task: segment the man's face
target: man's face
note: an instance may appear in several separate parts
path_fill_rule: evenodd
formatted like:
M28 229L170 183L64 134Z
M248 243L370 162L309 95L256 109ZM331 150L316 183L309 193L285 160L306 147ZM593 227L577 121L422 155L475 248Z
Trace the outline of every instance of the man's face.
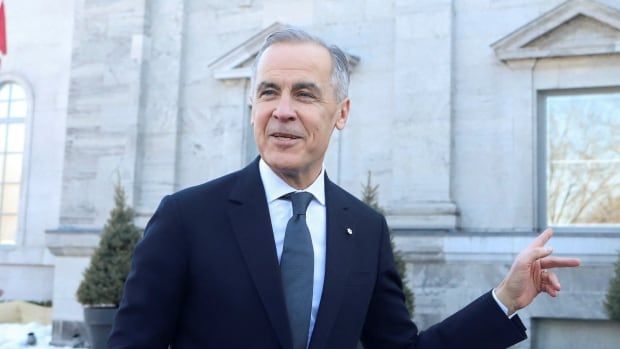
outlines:
M349 108L349 100L337 101L331 81L332 62L328 50L314 43L278 43L269 47L263 54L258 64L255 79L251 118L256 142L261 156L270 167L291 185L301 189L311 184L320 172L331 134L335 127L340 130L345 126Z

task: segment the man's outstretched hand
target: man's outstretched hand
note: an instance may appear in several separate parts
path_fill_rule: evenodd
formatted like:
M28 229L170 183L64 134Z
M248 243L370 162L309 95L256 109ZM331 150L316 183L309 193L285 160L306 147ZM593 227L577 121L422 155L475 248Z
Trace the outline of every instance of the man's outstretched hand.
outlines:
M563 267L576 267L580 265L580 260L575 258L569 258L555 257L551 256L552 249L545 246L553 234L553 230L549 228L544 231L525 249L519 253L506 277L495 290L496 297L508 308L508 315L511 315L518 310L523 308L530 304L539 293L544 292L553 297L557 296L561 287L559 280L556 274L548 269Z

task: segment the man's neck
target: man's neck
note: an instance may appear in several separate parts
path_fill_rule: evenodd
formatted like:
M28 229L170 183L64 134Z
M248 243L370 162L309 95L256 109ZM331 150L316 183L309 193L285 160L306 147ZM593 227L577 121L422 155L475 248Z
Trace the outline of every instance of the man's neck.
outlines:
M292 187L298 190L304 190L308 188L318 177L321 174L322 170L314 171L308 174L291 173L284 171L278 171L272 168L274 172L279 177Z
M285 171L279 170L274 168L266 162L264 163L280 178L290 186L298 190L305 190L315 182L319 175L323 172L323 168L321 167L316 170L312 169L308 169L307 171Z

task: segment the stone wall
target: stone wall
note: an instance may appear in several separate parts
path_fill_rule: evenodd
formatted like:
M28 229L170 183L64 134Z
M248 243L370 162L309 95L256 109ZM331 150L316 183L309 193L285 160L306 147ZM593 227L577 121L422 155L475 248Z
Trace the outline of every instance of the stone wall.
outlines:
M387 211L389 224L395 229L397 245L409 261L409 279L417 297L416 321L424 328L454 312L500 282L515 256L541 228L539 202L540 173L538 123L539 96L542 91L617 86L620 66L617 46L619 1L505 0L339 1L219 0L64 0L51 2L6 0L10 54L2 59L1 81L19 81L28 89L33 112L30 119L19 244L0 248L0 286L6 290L5 298L53 298L55 302L55 341L80 330L81 309L74 298L74 290L112 206L113 185L120 180L138 213L137 224L144 226L162 196L240 168L247 162L250 149L247 67L256 51L253 43L270 25L285 24L297 25L343 48L349 55L359 58L351 77L351 115L345 131L335 133L325 163L331 179L358 195L369 170L379 187L379 202ZM553 302L543 297L521 314L535 337L570 325L543 320L552 317L596 323L605 318L601 304L620 240L616 232L598 233L581 231L558 233L553 245L559 253L583 258L583 268L561 274L565 291ZM553 27L553 21L573 8L583 9L588 16ZM609 43L607 52L588 51L591 40ZM530 44L517 45L521 36L538 32ZM235 72L224 78L217 69L226 65ZM529 340L518 348L530 348Z
M62 0L51 2L44 2L33 0L8 0L4 2L7 23L8 54L1 58L0 83L15 82L22 86L27 94L28 114L26 120L26 134L20 198L20 207L16 245L0 245L0 286L5 292L3 299L52 300L53 257L45 245L45 230L57 226L60 210L65 132L71 53L71 39L73 35L73 0Z
M407 274L408 284L415 294L415 312L414 319L420 328L424 329L442 320L498 285L506 275L516 255L531 242L535 235L531 233L476 233L454 232L448 233L395 231L396 247L401 250L407 263ZM607 236L587 234L556 235L551 243L558 256L580 256L583 265L577 269L556 271L563 288L556 299L542 294L528 307L517 313L528 328L528 339L515 347L520 349L533 348L565 348L561 346L540 346L541 338L548 337L546 343L560 343L563 330L569 328L563 323L554 323L551 319L592 323L588 327L592 333L607 333L608 337L603 336L600 342L593 342L593 347L607 348L605 344L614 336L611 332L615 327L608 324L603 304L609 280L613 273L613 264L620 249L620 240L614 235ZM531 346L533 338L538 338L538 346ZM537 320L539 325L533 326Z

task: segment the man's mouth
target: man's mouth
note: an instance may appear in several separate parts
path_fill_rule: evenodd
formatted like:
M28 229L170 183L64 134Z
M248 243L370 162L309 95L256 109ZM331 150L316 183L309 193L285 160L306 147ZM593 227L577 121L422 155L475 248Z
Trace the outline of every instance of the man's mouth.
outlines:
M302 138L300 137L292 134L286 133L285 133L278 132L274 133L270 136L280 139L290 139L292 140Z

